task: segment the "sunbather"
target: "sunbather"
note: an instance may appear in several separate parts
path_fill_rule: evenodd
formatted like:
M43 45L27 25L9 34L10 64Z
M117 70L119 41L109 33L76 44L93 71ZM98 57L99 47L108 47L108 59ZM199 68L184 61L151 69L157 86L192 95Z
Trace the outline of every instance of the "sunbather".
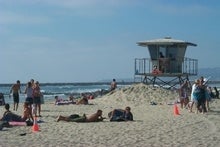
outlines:
M112 111L108 113L108 115L110 119L110 121L133 121L133 115L130 110L132 109L130 107L126 107L125 110L121 109L115 109Z
M62 121L73 122L94 122L103 121L103 119L106 119L102 117L102 110L97 110L97 112L91 115L87 116L85 114L82 116L77 115L79 114L75 114L65 117L67 116L58 116L57 121L58 122L62 120Z
M55 105L65 105L72 104L76 104L76 102L74 101L72 96L69 97L69 100L64 100L60 98L57 96L53 97L55 98Z

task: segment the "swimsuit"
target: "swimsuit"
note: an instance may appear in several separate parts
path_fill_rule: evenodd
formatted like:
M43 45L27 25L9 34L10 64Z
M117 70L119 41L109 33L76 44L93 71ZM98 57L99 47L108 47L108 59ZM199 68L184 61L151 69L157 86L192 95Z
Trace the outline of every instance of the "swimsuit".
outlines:
M14 93L13 94L13 99L15 103L19 103L19 94L20 93L16 92Z
M84 116L80 116L76 114L71 115L69 117L69 121L72 122L86 122L86 117Z

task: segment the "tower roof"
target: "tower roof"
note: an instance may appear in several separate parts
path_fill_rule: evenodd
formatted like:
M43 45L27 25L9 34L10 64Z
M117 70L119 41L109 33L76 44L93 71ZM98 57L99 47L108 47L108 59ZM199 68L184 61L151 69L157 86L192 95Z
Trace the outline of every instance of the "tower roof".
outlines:
M173 39L170 37L164 37L166 38L158 39L150 40L137 42L137 43L139 46L143 46L146 47L144 46L155 45L181 45L192 46L196 46L198 45L190 42L179 40Z

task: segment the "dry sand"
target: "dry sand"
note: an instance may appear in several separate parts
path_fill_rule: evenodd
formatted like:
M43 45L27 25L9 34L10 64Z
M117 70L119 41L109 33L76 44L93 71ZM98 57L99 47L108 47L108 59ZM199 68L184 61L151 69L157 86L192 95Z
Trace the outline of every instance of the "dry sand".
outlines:
M220 100L213 100L210 105L211 111L206 114L199 114L189 113L187 109L179 109L181 115L175 116L173 112L173 105L171 105L178 97L177 93L158 88L155 88L141 84L138 84L115 91L100 98L88 101L94 105L62 105L58 106L48 102L42 105L42 117L39 119L43 122L38 124L41 130L37 132L32 132L32 127L24 126L18 126L10 128L4 128L0 133L0 146L43 146L47 147L58 146L72 146L76 147L93 146L104 147L109 146L118 147L137 147L160 146L164 147L177 146L186 146L195 147L200 146L215 147L220 146ZM104 122L88 123L61 122L56 122L56 118L58 115L83 114L83 113L90 114L96 112L97 109L103 109L103 116L107 116L108 112L115 108L124 108L129 105L136 121L130 122L109 122L109 119L104 120ZM0 107L1 111L0 115L2 116L5 107ZM18 113L22 113L22 105L20 105ZM149 105L152 101L158 104L156 105ZM21 133L27 133L23 136L20 136Z

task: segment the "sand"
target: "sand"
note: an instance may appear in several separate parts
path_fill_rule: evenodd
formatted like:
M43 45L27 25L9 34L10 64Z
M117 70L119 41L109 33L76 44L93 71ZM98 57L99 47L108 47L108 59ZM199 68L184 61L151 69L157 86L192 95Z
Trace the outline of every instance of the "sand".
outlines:
M204 146L213 147L220 146L220 99L214 99L210 105L211 111L206 114L201 114L189 113L187 109L181 109L178 104L178 109L181 115L174 115L173 110L174 105L172 105L178 98L177 93L159 88L155 88L141 84L137 84L122 89L118 89L115 91L100 98L88 101L94 105L62 105L58 106L48 102L42 105L42 112L41 123L38 123L40 131L36 132L32 132L32 127L24 126L18 126L10 128L4 128L0 133L0 146L38 146L47 147L60 146L89 147L87 146L102 147L110 146L117 147L130 147L167 146L182 146L187 147ZM107 117L108 112L115 108L124 108L129 105L134 116L134 122L110 122L108 118L103 122L87 123L61 122L56 122L56 117L59 115L82 114L84 113L89 114L96 112L97 109L103 109L103 116ZM21 114L22 110L22 104L21 104L17 113ZM5 107L0 107L2 116ZM151 105L150 102L158 103L156 105ZM23 136L19 135L23 133L27 134Z

